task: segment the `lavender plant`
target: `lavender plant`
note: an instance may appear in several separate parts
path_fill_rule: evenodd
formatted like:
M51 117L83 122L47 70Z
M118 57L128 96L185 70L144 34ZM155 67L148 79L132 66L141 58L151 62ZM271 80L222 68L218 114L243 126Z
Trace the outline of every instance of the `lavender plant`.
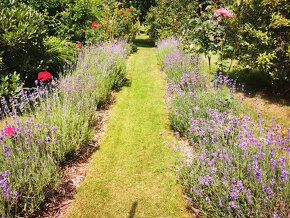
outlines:
M181 166L177 167L177 174L185 188L187 199L194 207L201 209L202 213L213 217L259 217L263 216L286 217L288 213L289 207L286 202L289 202L289 167L288 162L290 131L285 135L277 134L274 130L280 127L275 124L271 127L267 126L260 113L257 118L250 117L242 102L235 94L235 84L221 75L217 75L214 82L208 81L198 69L198 61L191 61L195 67L189 65L179 64L188 62L189 57L180 50L168 50L169 54L163 54L164 59L161 63L168 79L168 86L166 90L166 105L169 110L169 116L173 126L179 134L188 138L195 151L193 159ZM158 46L158 51L166 51L166 45L166 40Z
M157 44L157 51L158 49L157 57L159 62L161 63L164 59L166 55L173 51L178 50L180 49L180 45L181 45L177 39L173 37L171 38L166 38L162 40L159 40Z
M5 98L1 98L0 143L2 148L0 154L0 185L1 189L0 204L0 215L7 216L28 215L34 211L44 199L47 190L56 187L60 178L59 165L67 156L77 152L81 147L92 140L92 127L97 107L107 99L111 90L121 85L126 76L126 58L129 53L130 48L123 40L116 43L108 43L102 46L84 48L79 56L76 70L58 80L54 80L49 84L45 82L37 82L37 88L32 92L22 89L20 99L10 98L7 102Z

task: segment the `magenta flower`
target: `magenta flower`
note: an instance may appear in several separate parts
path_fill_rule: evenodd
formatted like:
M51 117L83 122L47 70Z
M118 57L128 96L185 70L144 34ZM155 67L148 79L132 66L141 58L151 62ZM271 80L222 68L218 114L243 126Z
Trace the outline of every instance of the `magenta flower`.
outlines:
M216 11L218 12L216 13L221 14L225 17L232 17L233 15L228 9L224 8L221 8ZM215 12L213 16L216 17L217 17L217 15Z
M11 127L9 126L5 128L4 129L4 133L7 137L8 136L12 135L16 133L15 131L15 127Z

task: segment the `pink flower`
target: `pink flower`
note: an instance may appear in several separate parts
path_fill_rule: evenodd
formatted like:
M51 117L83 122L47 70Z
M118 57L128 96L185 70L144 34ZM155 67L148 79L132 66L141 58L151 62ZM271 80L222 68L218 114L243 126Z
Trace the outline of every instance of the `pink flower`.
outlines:
M9 127L4 128L4 133L7 137L8 136L12 135L16 133L15 131L15 127L7 126Z
M217 10L217 13L221 14L225 17L232 17L233 15L228 9L224 8L221 8ZM214 17L216 17L215 14L214 12Z
M229 10L227 16L229 17L233 17L233 15Z
M215 13L212 14L214 15L212 16L217 17L217 14Z
M223 16L227 13L227 9L223 8L221 8L217 10L217 13L224 15Z
M81 43L77 43L76 46L78 48L79 48L83 45Z

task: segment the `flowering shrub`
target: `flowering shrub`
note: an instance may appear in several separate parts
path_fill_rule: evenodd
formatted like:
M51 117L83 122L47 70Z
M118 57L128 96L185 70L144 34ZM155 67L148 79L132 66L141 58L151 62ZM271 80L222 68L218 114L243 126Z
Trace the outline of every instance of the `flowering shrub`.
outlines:
M0 145L2 149L0 153L0 185L1 189L0 204L0 214L4 216L28 215L34 211L44 199L47 191L57 186L60 176L58 166L68 155L72 155L78 152L81 147L92 141L92 129L97 107L106 100L111 90L121 85L126 75L126 58L129 52L129 46L123 40L115 43L106 43L102 46L85 47L81 50L75 71L56 81L53 77L51 84L43 84L42 80L49 76L47 72L42 72L40 80L36 82L38 87L31 93L23 89L19 100L11 98L7 102L5 98L0 96L1 103L0 108L1 119L9 117L0 128ZM9 101L11 107L7 106Z
M158 54L158 61L161 63L163 59L164 61L165 56L174 51L179 49L180 44L178 40L176 38L172 37L173 38L164 38L163 40L159 40L157 44Z
M17 71L22 81L32 79L35 72L37 72L45 57L43 50L43 39L46 37L47 33L44 22L44 16L40 13L32 8L23 3L19 3L18 1L2 1L0 5L0 24L1 28L0 33L0 57L1 61L0 68L0 74L11 74Z
M214 12L214 15L212 16L217 17L218 15L216 13L220 14L224 16L225 17L233 17L233 15L231 11L225 8L220 8L220 10L219 8L215 14Z
M235 98L235 85L219 74L213 83L208 80L198 71L198 61L191 61L192 65L186 64L190 58L180 50L168 51L172 53L167 54L162 62L163 69L168 78L168 84L166 98L172 124L179 134L188 138L195 151L193 159L176 168L176 172L185 188L189 203L201 210L203 214L215 217L246 217L277 216L286 217L288 213L289 191L289 166L287 161L289 149L290 129L286 135L277 134L274 130L280 127L274 123L272 127L267 126L260 113L256 119L251 117L243 106L242 99ZM166 49L162 46L169 46L164 40L159 43L158 52ZM226 83L230 90L225 87ZM176 76L171 76L175 72Z
M102 4L102 14L97 23L94 22L92 23L93 29L87 31L88 39L93 42L106 41L112 41L117 38L123 38L127 40L130 40L134 38L136 34L139 27L138 12L135 8L126 8L120 3L115 3L109 4Z
M14 216L16 211L20 211L24 209L27 214L32 212L45 198L44 194L47 189L56 187L61 175L56 170L56 165L51 156L46 153L45 148L54 144L54 133L48 125L49 124L43 126L29 118L26 120L13 115L11 122L5 122L6 127L1 131L0 138L1 151L0 154L0 176L1 192L0 201L1 203L0 214L4 216Z
M98 26L98 24L94 22L92 23L92 27L94 27L94 28Z
M234 4L233 11L238 16L233 16L234 22L226 26L230 34L231 40L235 42L236 50L235 57L239 62L240 67L260 70L263 74L271 83L273 93L278 93L283 96L289 98L290 94L289 83L290 83L289 64L289 35L286 30L289 28L289 8L286 0L277 0L273 1L263 0L252 0L248 1L244 1Z

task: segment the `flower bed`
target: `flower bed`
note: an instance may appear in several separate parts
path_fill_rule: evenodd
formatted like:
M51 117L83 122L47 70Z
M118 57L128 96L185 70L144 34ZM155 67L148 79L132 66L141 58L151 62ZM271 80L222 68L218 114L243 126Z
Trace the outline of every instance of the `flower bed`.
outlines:
M198 71L198 58L193 59L178 49L178 45L174 42L175 49L168 49L172 47L171 40L166 39L159 42L157 50L164 58L161 63L168 80L167 94L166 96L170 119L173 127L179 134L188 138L195 151L195 155L191 162L185 162L182 167L177 167L177 177L181 178L181 182L184 186L188 201L196 208L200 209L204 215L216 217L247 217L276 216L286 217L288 213L289 191L289 167L288 160L290 129L286 135L277 134L274 130L280 127L276 125L268 128L260 113L257 118L252 118L248 113L241 100L236 97L234 84L221 75L216 75L216 79L212 83ZM164 54L167 49L168 53Z
M1 115L8 117L0 135L0 144L2 148L0 155L0 177L1 193L0 200L1 204L0 214L4 216L28 215L35 210L44 199L46 191L57 186L60 177L59 164L71 155L77 153L81 146L88 144L92 139L92 127L98 105L106 100L111 90L121 85L126 76L126 60L129 50L128 46L125 42L121 41L117 43L108 43L102 46L83 48L78 61L76 69L67 76L55 81L48 72L41 72L39 76L40 83L32 94L22 89L20 100L12 99L7 102L1 97Z

